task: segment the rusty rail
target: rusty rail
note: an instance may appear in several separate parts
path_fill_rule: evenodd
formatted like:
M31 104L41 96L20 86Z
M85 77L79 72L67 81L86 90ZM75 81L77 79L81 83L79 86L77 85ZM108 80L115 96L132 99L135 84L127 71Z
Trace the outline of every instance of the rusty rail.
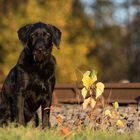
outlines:
M127 105L130 104L139 104L140 106L140 83L105 83L105 90L103 94L104 97L108 103L115 103L113 102L118 101L120 105L121 104ZM56 84L53 96L54 101L57 103L81 103L83 102L83 98L80 93L82 88L82 85L70 84ZM1 85L0 87L1 89Z
M105 86L105 92L103 94L104 98L109 102L107 103L112 103L116 101L117 101L121 104L136 104L140 103L140 83L106 83ZM81 85L71 84L57 84L54 91L54 99L57 100L58 103L80 103L84 100L83 99L81 95L80 91L82 88L82 86Z

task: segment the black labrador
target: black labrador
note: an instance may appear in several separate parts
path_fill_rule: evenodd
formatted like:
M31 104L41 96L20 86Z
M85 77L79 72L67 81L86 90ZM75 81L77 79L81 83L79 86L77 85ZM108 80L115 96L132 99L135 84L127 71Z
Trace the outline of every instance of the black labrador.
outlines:
M37 116L36 112L41 105L42 111L42 128L50 127L50 123L49 119L50 113L50 108L52 100L52 94L55 84L55 69L56 61L53 55L51 54L53 45L55 45L58 49L60 43L61 37L61 33L59 29L52 25L43 23L42 22L38 22L33 24L29 24L24 26L18 30L18 35L19 39L23 44L24 48L19 57L17 64L12 68L7 77L3 85L0 95L0 124L3 125L9 121L13 122L17 122L19 124L26 125L35 115L37 119Z

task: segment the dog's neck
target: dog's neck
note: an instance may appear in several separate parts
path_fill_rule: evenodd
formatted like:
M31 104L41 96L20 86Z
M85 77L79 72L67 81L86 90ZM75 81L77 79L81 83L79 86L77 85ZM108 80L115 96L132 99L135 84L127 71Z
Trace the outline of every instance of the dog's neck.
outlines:
M50 61L52 57L52 53L51 55L52 49L53 48L50 48L49 53L49 54L45 60L41 62L36 62L33 57L32 51L28 48L24 48L20 56L21 59L20 58L20 62L18 60L18 63L22 64L24 62L22 61L21 60L23 60L24 58L25 62L26 62L32 65L32 63L35 67L35 64L38 68L39 67L41 66L41 67L45 65L49 62L50 62Z

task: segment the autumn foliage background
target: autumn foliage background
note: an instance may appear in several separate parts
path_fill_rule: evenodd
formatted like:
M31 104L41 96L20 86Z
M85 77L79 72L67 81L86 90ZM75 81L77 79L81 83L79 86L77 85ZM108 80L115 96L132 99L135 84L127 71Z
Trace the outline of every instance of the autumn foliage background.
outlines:
M106 82L118 82L122 80L126 79L132 82L140 81L139 77L139 69L140 69L138 56L140 51L134 47L136 43L139 47L139 41L138 43L134 40L138 40L139 32L135 32L132 27L135 27L139 29L139 21L138 15L139 11L136 12L132 20L127 22L123 24L117 23L113 17L113 10L111 10L116 1L109 1L95 0L96 3L92 6L93 12L92 10L93 15L86 13L84 0L1 0L0 3L0 82L2 82L9 71L15 64L22 49L23 48L17 36L17 30L22 26L26 24L35 22L40 21L52 24L58 27L62 32L62 39L61 43L60 50L56 50L55 46L53 52L57 60L57 82L61 83L66 82L70 82L81 81L82 76L79 71L83 72L94 69L98 71L99 75L98 76L101 81ZM132 2L127 6L135 6ZM123 0L124 4L128 4L126 0ZM133 3L137 0L132 0ZM128 10L125 6L124 9ZM134 34L137 38L133 37ZM110 20L112 21L110 25ZM110 10L108 13L108 9Z

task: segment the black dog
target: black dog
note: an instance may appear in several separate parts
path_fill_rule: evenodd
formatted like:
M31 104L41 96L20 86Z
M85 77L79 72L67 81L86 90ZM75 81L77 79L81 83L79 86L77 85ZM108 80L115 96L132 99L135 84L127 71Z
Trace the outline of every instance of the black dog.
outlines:
M57 47L59 47L61 37L61 33L59 29L54 26L49 24L45 24L40 22L33 24L29 24L23 27L18 30L18 36L23 44L24 48L20 55L17 63L14 67L9 73L3 85L2 90L0 96L0 124L8 123L6 121L16 122L20 124L25 125L35 116L37 116L36 111L41 105L42 109L42 127L50 127L50 123L49 119L50 113L50 108L52 100L52 94L55 84L55 66L56 62L54 57L51 53L53 44Z

